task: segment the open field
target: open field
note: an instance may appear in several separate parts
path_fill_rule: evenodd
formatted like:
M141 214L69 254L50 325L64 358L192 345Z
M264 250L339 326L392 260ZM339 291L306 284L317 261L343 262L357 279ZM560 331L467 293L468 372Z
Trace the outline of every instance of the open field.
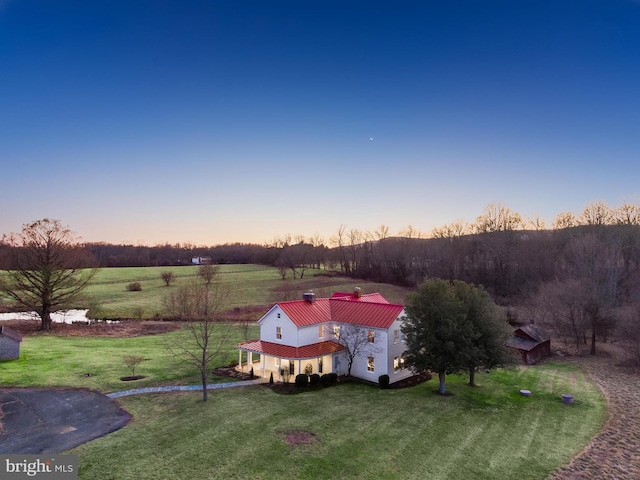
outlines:
M162 317L166 314L163 303L164 299L175 285L197 278L198 266L185 266L181 267L142 267L108 268L99 269L84 293L85 300L76 307L90 309L89 315L93 318L119 319L126 318L147 318ZM274 302L301 298L305 291L313 290L319 297L329 296L335 291L352 291L355 286L361 286L364 293L381 292L391 303L404 303L404 297L410 290L386 284L355 280L340 276L325 276L321 270L307 270L303 279L291 279L281 280L276 268L258 265L220 265L220 278L222 283L228 286L230 293L227 309L263 306L254 315L256 321ZM167 288L160 277L161 272L171 270L176 277L176 282ZM140 281L142 291L127 292L127 284Z
M279 478L343 478L514 479L542 479L575 456L601 427L605 414L603 396L579 369L561 363L550 363L536 367L526 367L480 375L478 388L467 387L465 377L451 376L447 384L453 396L443 397L434 394L436 386L433 380L411 388L396 390L382 390L369 386L350 384L294 395L280 395L263 386L215 392L205 405L198 393L156 394L120 399L121 405L133 415L134 421L124 429L74 449L80 460L80 479L90 479ZM295 431L312 433L312 444L289 445L284 435ZM574 393L577 402L571 406L561 404L560 394L567 391ZM527 388L535 392L532 397L520 397L518 388Z

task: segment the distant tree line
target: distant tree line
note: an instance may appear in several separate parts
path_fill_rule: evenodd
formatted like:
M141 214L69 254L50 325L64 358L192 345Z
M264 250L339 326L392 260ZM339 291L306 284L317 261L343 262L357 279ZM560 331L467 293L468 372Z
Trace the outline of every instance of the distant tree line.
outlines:
M193 257L208 257L212 264L246 264L251 263L268 265L273 264L276 253L261 245L238 243L221 245L210 247L199 247L189 243L165 244L152 246L136 245L115 245L101 242L84 244L93 254L102 267L153 266L168 266L191 265Z
M561 212L549 229L540 218L527 219L502 204L489 204L472 224L460 220L437 228L427 235L410 227L393 237L384 225L372 232L339 226L335 234L326 240L317 235L310 238L286 234L262 245L237 243L207 247L185 244L146 246L85 243L101 267L190 265L194 257L209 258L212 264L233 264L254 263L275 266L282 278L304 278L307 269L318 268L349 277L415 287L431 277L452 281L457 280L484 286L498 304L509 308L512 320L533 321L549 325L567 344L577 348L588 343L591 351L595 351L596 338L606 339L616 326L630 339L637 338L637 356L640 363L640 334L636 326L640 321L640 206L626 203L614 209L602 202L595 202L586 206L580 214ZM0 269L12 269L10 251L14 247L6 236L0 244Z

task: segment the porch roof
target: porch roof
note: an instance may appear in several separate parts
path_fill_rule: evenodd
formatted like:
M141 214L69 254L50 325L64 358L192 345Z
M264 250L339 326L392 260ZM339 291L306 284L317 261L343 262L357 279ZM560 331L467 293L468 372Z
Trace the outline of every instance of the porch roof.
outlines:
M299 347L284 345L258 340L253 340L238 344L237 348L244 350L275 357L290 359L303 359L314 358L330 354L344 349L344 347L332 341L326 341Z

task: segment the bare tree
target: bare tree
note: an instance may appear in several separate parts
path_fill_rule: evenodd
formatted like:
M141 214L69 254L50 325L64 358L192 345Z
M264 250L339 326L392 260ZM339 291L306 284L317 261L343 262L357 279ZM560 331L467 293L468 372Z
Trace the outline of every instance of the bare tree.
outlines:
M632 225L636 226L640 225L640 206L628 203L624 203L624 204L614 210L612 214L613 220L616 223L620 225Z
M165 286L169 287L171 283L175 282L175 274L171 271L166 270L168 271L163 271L160 275L165 284Z
M168 347L172 353L195 366L199 370L203 392L203 401L207 402L207 385L208 371L213 361L224 354L230 335L230 326L220 321L228 293L221 283L215 280L208 284L203 284L195 281L181 286L165 298L165 306L170 315L185 322L181 335L174 337Z
M337 250L338 254L341 271L348 274L350 272L349 263L346 257L346 225L340 225L336 234L336 235L331 238L331 242Z
M531 218L528 218L525 226L526 228L538 231L542 231L547 229L545 220L541 217L538 215L536 215Z
M483 214L476 218L475 229L477 233L484 233L502 231L510 231L522 229L523 223L520 215L504 205L497 203L491 203L485 207Z
M561 212L556 216L552 226L553 230L559 230L573 227L578 225L578 221L575 217L572 212Z
M433 238L445 238L450 239L459 238L470 233L471 233L471 228L468 223L463 220L459 219L449 224L434 229L431 234Z
M411 225L408 225L406 229L399 232L399 235L405 238L411 239L414 238L424 238L424 234L416 229Z
M41 320L41 330L47 331L51 329L51 313L71 306L79 299L82 292L95 273L95 269L89 268L94 263L88 251L81 247L78 238L58 220L45 219L23 225L21 233L13 233L8 236L3 237L3 241L10 246L9 253L10 268L0 277L0 291L18 306L37 312Z
M587 319L591 336L591 347L590 352L593 356L596 352L596 338L601 337L604 341L615 322L613 312L618 303L620 283L623 267L623 262L619 249L611 243L601 240L596 234L590 233L573 239L567 246L566 252L568 271L573 278L579 280L582 284L582 290L585 295L584 313Z
M377 230L375 230L374 234L374 238L379 241L383 241L384 239L388 238L390 234L390 230L388 226L381 224Z
M348 362L347 375L350 376L353 363L356 357L365 356L371 356L381 351L380 347L375 343L379 341L374 330L351 324L340 324L337 328L333 327L326 327L328 336L333 336L333 340L344 347Z
M353 228L348 231L349 251L348 249L349 255L350 271L352 272L357 271L358 265L358 251L361 247L363 242L366 240L366 235L361 231L357 229Z
M624 338L623 347L629 356L632 363L636 366L640 366L640 302L636 301L620 310L618 316L622 338Z
M132 377L135 377L135 369L139 364L145 360L143 357L137 356L124 356L123 359L124 363L127 367L131 369L132 373Z
M313 267L319 269L324 266L326 268L325 261L326 263L326 248L324 238L317 233L315 233L314 236L309 238L309 243L313 246L312 257L313 263Z
M202 265L198 268L198 276L203 280L206 285L210 285L212 283L219 273L220 269L221 268L217 265L206 264Z
M285 280L287 275L288 267L287 263L284 262L284 259L280 258L276 261L276 267L280 276L282 280Z
M599 201L597 202L593 202L586 206L581 215L579 220L582 225L606 225L610 224L613 217L613 213L609 206L604 201Z
M583 284L579 279L569 279L564 281L555 280L542 285L538 293L536 303L540 309L540 323L554 333L562 342L566 350L570 342L575 342L576 353L580 354L580 345L588 326L585 316L585 307L587 299Z

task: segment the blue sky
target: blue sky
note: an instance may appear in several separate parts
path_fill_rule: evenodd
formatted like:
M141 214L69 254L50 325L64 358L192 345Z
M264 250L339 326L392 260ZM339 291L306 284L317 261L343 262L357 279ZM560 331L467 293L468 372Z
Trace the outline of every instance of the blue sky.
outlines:
M3 170L0 233L18 231L23 223L45 217L59 219L86 240L146 244L188 242L206 246L228 242L264 242L282 234L331 237L341 225L371 231L384 223L394 234L410 225L424 233L460 218L472 223L488 203L499 202L527 217L540 216L550 224L560 211L579 213L588 203L601 200L612 206L640 200L640 1L486 0L398 1L136 1L0 0L0 164Z

